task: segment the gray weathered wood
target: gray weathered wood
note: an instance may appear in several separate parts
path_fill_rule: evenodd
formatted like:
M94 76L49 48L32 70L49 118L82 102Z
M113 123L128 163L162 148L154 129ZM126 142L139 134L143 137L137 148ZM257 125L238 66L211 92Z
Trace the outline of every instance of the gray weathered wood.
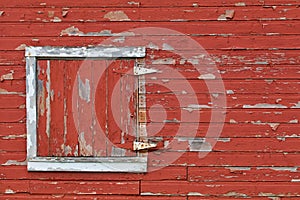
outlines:
M36 58L34 57L26 57L26 98L27 120L27 158L32 158L36 156L37 154L37 106L36 85Z
M145 47L104 47L100 46L92 47L56 47L47 46L43 47L26 47L25 52L25 56L30 57L56 58L130 58L130 57L134 58L138 58L145 57Z

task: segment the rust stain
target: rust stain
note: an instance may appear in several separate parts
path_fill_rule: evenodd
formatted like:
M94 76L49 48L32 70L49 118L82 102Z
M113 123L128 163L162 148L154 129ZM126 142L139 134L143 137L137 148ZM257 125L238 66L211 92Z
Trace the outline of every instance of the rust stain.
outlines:
M130 21L130 20L126 14L125 15L124 11L111 11L104 15L104 18L106 18L110 20L111 21Z
M139 118L139 122L141 123L145 123L146 121L146 110L142 109L139 110L139 116L138 114Z

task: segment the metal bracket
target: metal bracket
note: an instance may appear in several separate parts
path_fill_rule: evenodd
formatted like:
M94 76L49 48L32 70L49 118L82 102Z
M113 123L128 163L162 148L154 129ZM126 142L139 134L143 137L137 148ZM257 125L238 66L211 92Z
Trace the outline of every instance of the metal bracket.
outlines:
M140 142L134 141L133 144L133 150L138 151L142 150L146 150L148 149L157 147L157 144L155 143L144 142Z

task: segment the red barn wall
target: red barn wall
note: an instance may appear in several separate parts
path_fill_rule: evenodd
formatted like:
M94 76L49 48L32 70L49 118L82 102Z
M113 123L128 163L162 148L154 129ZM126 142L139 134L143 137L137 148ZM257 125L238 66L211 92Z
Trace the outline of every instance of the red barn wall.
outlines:
M256 199L300 199L300 127L299 123L300 113L300 73L300 0L243 0L239 1L229 0L196 1L192 0L181 1L159 0L148 1L144 0L136 1L111 0L106 2L93 0L85 1L74 0L67 3L58 0L40 1L35 0L21 1L14 0L6 1L1 0L0 5L0 161L0 199L40 199L44 198L73 199L207 199L251 198ZM198 158L198 152L187 151L178 159L170 165L160 170L143 174L117 173L80 173L26 172L26 146L25 67L24 50L25 46L81 46L96 45L113 34L140 27L159 27L173 29L189 36L204 47L221 72L227 94L227 109L224 127L219 140L210 153L203 158ZM181 65L180 61L164 52L147 48L147 58L149 62L161 59L175 59L168 65ZM197 136L203 137L208 126L210 117L204 110ZM149 95L148 101L153 104L161 102L166 96ZM172 135L172 125L166 124L164 137ZM172 108L171 101L162 105ZM185 73L192 79L193 74Z

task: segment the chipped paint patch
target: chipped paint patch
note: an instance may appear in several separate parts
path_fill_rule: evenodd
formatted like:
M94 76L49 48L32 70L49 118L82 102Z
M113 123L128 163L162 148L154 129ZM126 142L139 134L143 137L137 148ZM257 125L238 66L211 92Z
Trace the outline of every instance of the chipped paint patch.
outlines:
M8 160L3 164L1 165L4 166L10 166L14 165L19 166L23 166L27 165L27 160L23 161L12 160Z
M181 122L177 119L175 118L171 120L165 120L162 122L167 123L179 123Z
M111 11L104 15L104 18L106 18L110 20L111 21L130 21L130 20L126 14L125 15L124 11Z
M22 44L20 45L16 48L14 49L17 50L26 50L24 49L28 46L26 44Z
M164 59L160 59L152 60L152 64L165 65L163 64L170 65L175 65L176 62L175 59L171 58L162 58Z
M229 192L225 194L224 195L224 196L231 197L248 197L248 195L243 193L240 193L232 191L230 192Z
M239 7L243 7L246 6L246 3L244 2L239 2L235 3L235 6Z
M230 119L229 122L231 124L238 124L238 122L236 120L232 119Z
M16 192L11 189L6 189L4 193L7 194L15 194Z
M281 123L276 123L262 122L258 120L259 121L251 121L252 124L261 125L268 125L273 129L271 130L276 131L278 128L280 124Z
M283 171L296 172L298 171L298 167L257 167L258 170L269 169L276 171Z
M199 76L198 79L207 80L212 80L216 78L214 74L203 74Z
M26 134L21 134L23 135L10 135L2 137L4 139L13 139L22 138L26 138Z
M81 79L79 75L78 76L78 88L79 96L80 98L88 103L90 102L90 95L91 91L90 87L90 83L88 79L85 79L85 84Z
M234 91L232 90L226 90L226 94L234 94Z
M67 146L63 145L64 153L66 155L70 155L72 151L72 149L68 144Z
M66 29L61 31L60 36L66 35L71 36L79 36L84 33L82 32L77 28L74 26L70 26L72 27L66 28Z
M229 19L233 19L234 17L235 11L233 10L227 10L226 9L225 14L221 14L218 18L219 21L225 21Z
M189 146L189 150L195 152L208 152L212 151L212 147L210 143L204 141L206 140L201 138L200 139L196 139L196 138L192 140L188 140Z
M278 195L271 193L260 192L258 195L259 196L263 196L267 197L272 196L273 196L273 197Z
M300 179L292 179L291 182L300 182Z
M163 50L171 51L175 49L170 45L165 43L164 43L163 42L162 49Z
M81 132L79 135L78 142L79 140L80 151L82 155L92 155L92 149L91 145L87 144L84 136L84 132Z
M140 2L130 1L131 2L126 2L130 5L137 5L139 7L140 6Z
M122 43L126 39L123 37L128 36L133 36L136 34L133 32L128 31L117 33L112 33L112 31L111 30L107 30L105 29L98 32L89 32L85 33L81 31L76 27L75 26L71 26L61 31L60 36L65 36L63 35L70 36L117 36L115 37L119 36L123 38L117 38L113 40L116 42L115 40L118 39L117 42L121 42L119 41L120 39Z
M157 50L161 49L158 47L160 46L158 46L155 44L151 42L147 45L147 48Z
M300 108L300 101L296 102L298 103L294 103L294 106L290 107L293 108Z
M63 21L58 17L54 17L52 21L56 23L61 22Z
M243 105L243 108L286 108L288 107L281 104L273 104L261 103L257 103L259 104L251 105Z
M186 110L190 112L191 112L195 110L200 110L204 108L212 108L210 106L206 105L192 104L188 105L187 107L185 107L181 109Z
M0 77L0 81L9 80L13 80L14 79L13 74L14 74L14 70L9 70L11 71L7 74L5 74Z
M298 119L294 119L292 120L291 120L287 123L294 124L298 124L299 123Z
M227 143L225 142L230 142L231 140L231 138L218 138L217 141L220 142Z
M191 196L205 196L205 195L198 192L190 192L186 195Z
M251 170L251 167L225 167L225 168L230 170L231 171L247 171Z

